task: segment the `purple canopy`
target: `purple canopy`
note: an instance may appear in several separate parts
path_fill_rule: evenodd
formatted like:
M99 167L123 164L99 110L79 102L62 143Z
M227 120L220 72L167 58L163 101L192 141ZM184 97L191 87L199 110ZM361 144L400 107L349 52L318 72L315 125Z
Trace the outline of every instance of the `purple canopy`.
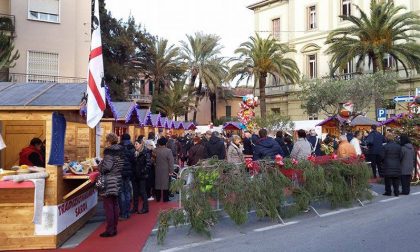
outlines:
M149 113L149 114L146 118L145 123L144 121L144 126L161 127L162 127L161 116L160 114L153 114Z
M173 121L167 117L166 118L166 119L164 123L164 127L167 129L173 129L174 127L174 121Z
M197 129L196 124L195 126L194 122L185 122L184 125L185 125L185 129L189 130L193 130Z
M183 122L178 121L174 121L174 129L185 129L184 124Z
M399 113L401 114L398 114L378 124L380 125L377 126L384 126L388 124L396 122L404 116L404 113Z

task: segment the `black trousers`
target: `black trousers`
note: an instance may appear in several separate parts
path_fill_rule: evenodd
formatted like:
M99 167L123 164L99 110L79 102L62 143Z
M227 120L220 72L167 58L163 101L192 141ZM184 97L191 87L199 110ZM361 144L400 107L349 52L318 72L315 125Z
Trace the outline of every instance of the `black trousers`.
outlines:
M146 191L146 187L147 181L145 180L133 180L133 209L134 211L138 211L139 197L141 197L143 202L142 210L148 210L148 197Z
M408 194L410 193L410 189L411 175L402 175L401 178L402 194Z
M371 166L374 179L375 178L377 177L377 173L379 173L379 176L382 177L383 177L382 164L381 166L382 161L380 155L372 154L368 154L368 161L372 162L371 163Z
M391 195L391 185L392 185L395 197L399 195L399 193L400 177L390 176L385 176L385 194L387 194Z
M161 195L163 191L163 202L168 202L169 200L169 190L155 190L155 198L157 202L160 202L161 198Z

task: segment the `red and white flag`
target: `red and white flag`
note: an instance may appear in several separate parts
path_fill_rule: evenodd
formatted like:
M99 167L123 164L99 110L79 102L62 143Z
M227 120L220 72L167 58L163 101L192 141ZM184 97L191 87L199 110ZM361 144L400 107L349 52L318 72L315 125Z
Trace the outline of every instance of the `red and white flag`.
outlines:
M99 9L98 0L95 0L94 11L94 16L92 20L92 26L91 49L89 58L88 73L88 84L87 91L88 95L87 108L87 123L90 128L94 128L100 121L103 116L103 112L106 108L105 95L105 88L102 83L104 75L101 34L100 29Z

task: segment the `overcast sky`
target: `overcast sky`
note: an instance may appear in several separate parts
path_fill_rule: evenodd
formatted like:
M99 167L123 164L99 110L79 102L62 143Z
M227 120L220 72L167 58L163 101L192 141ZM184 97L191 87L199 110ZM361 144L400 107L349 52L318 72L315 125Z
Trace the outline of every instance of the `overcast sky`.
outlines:
M198 31L216 34L220 36L224 45L223 56L233 56L233 51L243 42L247 40L249 36L253 34L254 26L253 12L245 7L252 3L259 2L256 0L106 0L106 7L111 12L114 17L126 20L130 13L134 16L135 20L145 26L151 34L168 39L172 43L176 43L178 46L178 41L185 39L185 34L193 34Z

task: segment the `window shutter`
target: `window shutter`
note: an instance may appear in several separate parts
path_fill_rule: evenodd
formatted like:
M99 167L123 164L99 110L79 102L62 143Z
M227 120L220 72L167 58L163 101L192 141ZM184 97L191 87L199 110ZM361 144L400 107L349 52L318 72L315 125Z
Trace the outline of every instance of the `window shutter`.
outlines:
M29 5L30 3L29 9L30 11L34 11L42 13L46 13L50 14L59 15L59 0L29 0Z

